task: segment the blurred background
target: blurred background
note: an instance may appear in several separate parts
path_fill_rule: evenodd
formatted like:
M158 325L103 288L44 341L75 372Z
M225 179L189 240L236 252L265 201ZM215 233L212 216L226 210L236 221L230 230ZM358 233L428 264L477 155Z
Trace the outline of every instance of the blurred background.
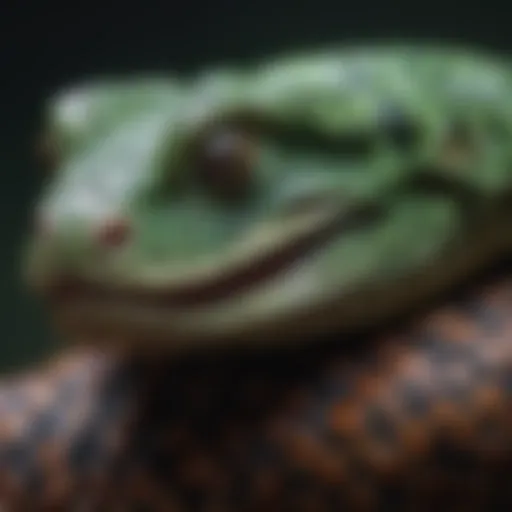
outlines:
M43 315L22 288L18 270L20 245L30 223L30 208L41 182L41 172L34 163L32 150L38 124L39 107L44 97L57 88L85 77L138 71L195 69L204 63L239 62L291 48L348 41L415 38L451 41L484 47L507 54L512 45L511 17L504 2L500 8L488 2L452 3L368 1L344 2L331 0L283 1L273 0L245 1L209 0L165 3L135 2L122 5L105 1L98 8L87 3L71 2L53 6L51 2L24 3L11 1L4 2L0 10L0 107L2 114L0 141L2 159L0 195L0 328L0 372L37 359L55 348L56 341Z

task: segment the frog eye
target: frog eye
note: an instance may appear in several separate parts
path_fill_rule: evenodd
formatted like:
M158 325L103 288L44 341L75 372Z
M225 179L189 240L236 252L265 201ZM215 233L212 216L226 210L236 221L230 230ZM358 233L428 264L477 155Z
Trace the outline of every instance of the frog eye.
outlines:
M223 197L238 197L247 190L250 184L255 157L256 142L254 136L239 128L222 128L212 131L202 138L197 155L197 170L201 181L213 192Z

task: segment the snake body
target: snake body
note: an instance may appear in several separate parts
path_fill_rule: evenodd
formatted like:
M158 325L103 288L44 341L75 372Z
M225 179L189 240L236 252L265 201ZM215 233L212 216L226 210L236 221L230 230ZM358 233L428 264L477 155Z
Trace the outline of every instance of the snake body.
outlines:
M467 53L392 48L343 54L330 53L279 61L247 72L219 69L186 82L153 79L85 86L57 96L50 104L48 130L57 164L37 207L39 230L31 237L24 269L30 283L47 297L59 325L78 346L35 370L6 379L0 391L0 504L7 510L294 511L387 510L487 510L511 504L512 384L512 277L507 266L444 299L440 295L509 251L509 173L509 74L501 62ZM412 305L422 308L410 318Z
M80 504L91 510L250 510L301 511L362 510L487 510L510 503L512 364L511 322L512 280L503 274L429 312L405 328L382 335L351 352L337 344L314 350L303 349L279 356L194 358L174 364L135 362L88 349L62 356L36 372L13 380L2 389L1 497L6 510L71 510Z

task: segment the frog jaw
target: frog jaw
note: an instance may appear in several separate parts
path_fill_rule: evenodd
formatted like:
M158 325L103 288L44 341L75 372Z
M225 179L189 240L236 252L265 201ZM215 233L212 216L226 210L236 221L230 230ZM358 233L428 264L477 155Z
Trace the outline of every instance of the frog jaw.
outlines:
M76 295L60 295L55 311L57 323L69 334L82 338L90 334L93 340L121 340L132 349L166 350L172 352L222 346L254 347L294 343L331 332L348 332L364 329L382 320L386 320L435 295L449 286L463 279L492 260L496 250L510 249L507 222L492 223L492 228L484 227L467 231L465 235L448 244L439 239L427 244L433 251L434 259L423 256L419 265L417 261L402 262L386 274L382 268L368 268L367 264L374 261L370 256L358 258L359 272L353 272L354 266L348 265L343 282L328 276L333 267L325 267L326 259L335 247L342 247L350 239L351 229L346 227L350 215L326 211L322 215L310 216L310 225L302 219L303 232L280 246L290 251L275 268L273 275L256 274L241 293L228 289L222 290L226 295L192 303L166 303L173 290L169 287L156 289L138 284L108 285L106 280L93 291L94 279L85 282L84 288L75 290ZM365 233L370 241L396 221L392 216L369 217L366 222L355 214L357 231ZM249 270L255 272L263 260L250 259ZM403 286L389 287L390 283L396 282L398 272ZM361 255L361 247L354 246L355 252ZM342 267L343 258L337 262L337 268ZM440 258L444 261L442 266L437 264Z
M345 236L355 229L370 227L378 218L377 209L371 205L348 209L327 204L322 207L262 226L240 242L230 251L223 252L203 266L190 265L168 271L169 266L163 269L150 268L109 280L105 275L84 274L80 276L70 276L55 282L44 291L50 296L60 322L82 332L89 327L115 332L120 325L138 324L142 337L154 332L159 338L188 340L195 337L212 337L230 335L225 322L233 307L246 301L245 312L237 313L238 321L244 317L263 324L261 305L273 303L273 311L267 311L264 316L271 319L294 307L293 294L301 302L314 288L314 264L311 269L311 275L303 271L335 240Z
M316 269L311 260L305 260L272 279L256 293L213 304L208 308L183 308L153 307L144 301L102 300L83 298L71 301L54 310L56 323L72 340L89 343L126 347L131 351L144 353L153 351L175 354L197 350L237 347L243 350L256 350L267 347L285 347L337 332L345 333L366 331L370 327L385 322L430 300L447 288L463 281L477 269L492 264L497 246L510 250L512 241L503 236L505 229L501 226L473 237L474 242L479 237L488 243L462 244L448 255L443 266L430 265L402 275L404 286L389 288L389 280L369 281L363 287L357 280L343 292L334 288L330 290L316 288Z

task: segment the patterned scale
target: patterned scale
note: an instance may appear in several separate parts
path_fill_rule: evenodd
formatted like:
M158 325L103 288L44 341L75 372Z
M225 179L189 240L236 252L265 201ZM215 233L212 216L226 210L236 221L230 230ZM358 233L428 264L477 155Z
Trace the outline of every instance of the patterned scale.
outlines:
M435 510L492 510L510 500L512 488L508 477L512 464L512 336L512 277L500 276L414 322L408 327L366 340L328 342L277 354L222 354L198 356L172 363L134 361L81 349L50 362L45 368L6 381L0 394L0 493L2 510L57 510L253 512L368 510Z

